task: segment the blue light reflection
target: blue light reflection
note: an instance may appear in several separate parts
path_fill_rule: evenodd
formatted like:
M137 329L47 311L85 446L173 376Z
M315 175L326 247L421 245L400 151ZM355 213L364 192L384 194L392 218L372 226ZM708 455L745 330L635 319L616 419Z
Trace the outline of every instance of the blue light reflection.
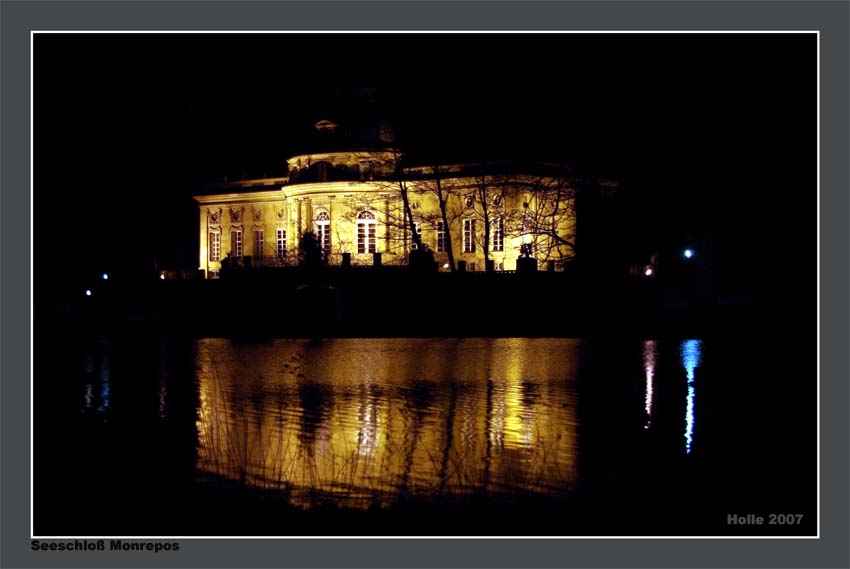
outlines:
M687 340L682 342L680 348L680 352L682 364L686 372L687 380L686 423L685 437L686 441L686 453L690 453L693 440L695 387L694 388L695 370L700 365L702 344L700 340Z
M101 404L97 410L101 413L108 411L110 404L110 385L111 381L110 356L108 341L103 340L100 342L101 348L100 370L99 377L101 385L101 391L100 396Z

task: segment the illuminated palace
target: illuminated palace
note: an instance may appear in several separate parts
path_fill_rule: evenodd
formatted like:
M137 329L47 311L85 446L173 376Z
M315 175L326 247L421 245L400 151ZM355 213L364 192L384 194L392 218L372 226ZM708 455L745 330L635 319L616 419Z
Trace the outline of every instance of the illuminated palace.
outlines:
M306 232L313 232L328 265L406 264L417 249L431 250L440 270L515 270L519 257L532 257L550 270L562 270L572 256L575 231L575 199L573 178L567 169L543 164L522 167L509 163L472 163L408 164L395 143L393 131L383 120L362 126L318 120L303 152L287 159L288 176L221 183L209 189L214 192L194 197L200 207L200 268L209 279L218 277L223 266L258 267L293 265L299 259L299 241Z

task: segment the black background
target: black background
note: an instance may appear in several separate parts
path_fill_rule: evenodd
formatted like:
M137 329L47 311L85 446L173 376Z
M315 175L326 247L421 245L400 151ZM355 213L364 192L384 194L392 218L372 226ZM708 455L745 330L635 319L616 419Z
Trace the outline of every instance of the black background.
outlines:
M816 251L816 36L812 34L245 34L36 34L34 41L34 260L37 288L61 273L63 286L81 286L104 270L120 272L149 267L155 257L163 268L197 267L197 206L191 198L204 182L284 174L286 159L313 124L327 113L337 89L353 86L373 87L408 152L574 161L581 171L617 179L622 187L609 213L594 221L597 232L622 245L622 257L642 261L653 251L674 252L687 243L710 252L718 294L764 294L814 299Z

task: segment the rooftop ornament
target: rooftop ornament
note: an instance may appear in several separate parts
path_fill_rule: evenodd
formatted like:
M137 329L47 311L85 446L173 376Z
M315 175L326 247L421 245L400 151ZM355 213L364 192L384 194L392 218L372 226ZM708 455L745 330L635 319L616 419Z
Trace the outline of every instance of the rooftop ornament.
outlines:
M338 125L335 124L328 120L322 120L318 121L315 125L315 128L320 132L326 132L333 133L335 129Z

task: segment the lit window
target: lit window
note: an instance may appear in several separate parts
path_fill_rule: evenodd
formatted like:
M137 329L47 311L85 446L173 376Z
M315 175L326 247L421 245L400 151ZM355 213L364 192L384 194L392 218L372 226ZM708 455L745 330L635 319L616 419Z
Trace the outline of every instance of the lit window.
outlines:
M358 253L362 254L367 253L376 253L376 228L377 222L373 212L366 210L359 213L357 217Z
M237 257L242 257L243 253L242 244L242 230L231 231L231 252L232 256Z
M498 261L496 262L495 263L495 267L494 267L496 271L504 271L504 261Z
M317 214L316 221L316 234L321 250L327 253L330 248L330 218L328 212L322 211Z
M474 205L474 198L470 196L469 196L465 198L465 204L467 208L472 208Z
M262 256L264 253L264 230L254 230L254 245L253 254L256 256Z
M465 219L463 222L463 252L468 253L475 252L475 219Z
M446 252L446 234L443 221L437 221L436 225L437 237L436 244L437 242L437 252Z
M422 243L422 227L420 222L415 222L414 225L416 236L418 240L419 243Z
M493 244L492 251L504 251L504 222L503 218L499 218L495 220L493 232Z
M286 229L277 229L276 242L276 253L278 258L283 258L286 254Z
M210 232L209 237L209 248L208 246L210 261L216 262L220 261L221 257L221 245L220 232Z
M475 264L474 262L469 262L467 266L469 272L475 272L476 269Z

